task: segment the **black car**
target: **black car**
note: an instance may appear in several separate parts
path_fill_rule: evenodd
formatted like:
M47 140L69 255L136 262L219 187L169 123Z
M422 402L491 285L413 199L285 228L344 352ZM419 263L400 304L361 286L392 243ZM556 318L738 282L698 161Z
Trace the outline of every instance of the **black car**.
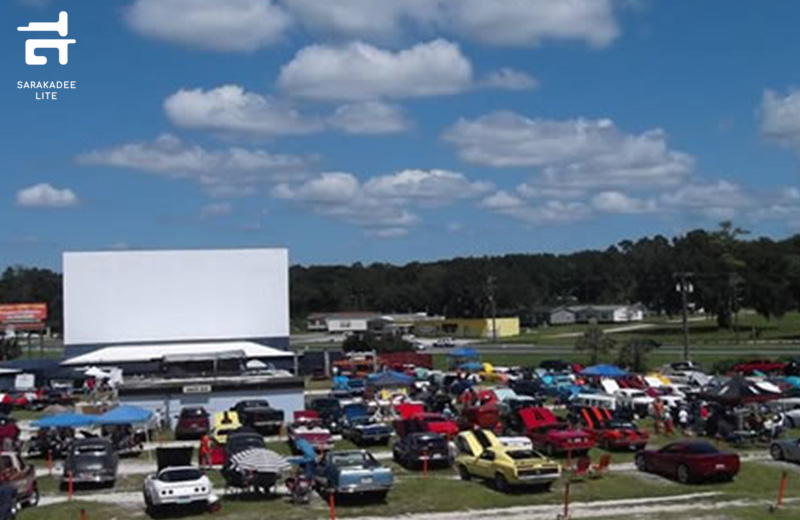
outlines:
M542 394L542 386L541 381L538 379L521 379L513 380L509 383L509 387L517 394L533 397L540 397Z
M545 370L556 372L572 372L572 364L562 360L543 360L539 365L539 367Z
M338 399L330 397L316 398L309 404L308 409L317 412L324 425L333 433L340 433L342 425L343 411L340 401Z
M118 458L110 439L100 438L76 439L68 449L61 479L61 487L66 488L70 479L75 483L86 483L103 484L112 487L116 481Z
M263 435L275 435L279 434L284 422L284 411L272 408L267 400L245 400L237 403L231 410L237 412L239 419L243 426L250 428Z
M392 448L394 461L408 468L421 468L426 458L430 467L448 467L452 465L452 458L446 437L441 434L429 432L419 432L406 435L397 441Z
M228 486L244 489L250 489L265 494L270 493L282 469L285 469L285 462L282 457L267 449L263 437L255 431L245 428L241 428L229 434L225 448L225 462L222 468L221 473Z

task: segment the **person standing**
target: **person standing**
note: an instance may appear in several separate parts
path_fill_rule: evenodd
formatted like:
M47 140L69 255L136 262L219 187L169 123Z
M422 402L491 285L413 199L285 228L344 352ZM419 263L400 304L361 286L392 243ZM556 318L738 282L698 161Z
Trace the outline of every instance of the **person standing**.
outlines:
M201 437L200 448L200 465L203 469L211 467L211 455L210 438L207 432Z

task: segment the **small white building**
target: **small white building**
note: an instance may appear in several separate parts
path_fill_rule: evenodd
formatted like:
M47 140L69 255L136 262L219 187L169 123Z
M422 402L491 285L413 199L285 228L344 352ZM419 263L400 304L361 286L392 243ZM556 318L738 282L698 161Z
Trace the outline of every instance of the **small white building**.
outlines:
M336 313L327 315L325 319L327 326L327 332L335 334L361 332L367 332L370 321L381 316L375 313L361 312L354 312L352 313Z
M552 325L567 325L576 323L576 314L570 307L557 307L550 311L549 316L549 323Z
M590 305L557 307L551 311L549 320L551 325L580 324L590 323L593 319L598 323L620 323L641 322L644 318L644 307L640 304L633 305Z

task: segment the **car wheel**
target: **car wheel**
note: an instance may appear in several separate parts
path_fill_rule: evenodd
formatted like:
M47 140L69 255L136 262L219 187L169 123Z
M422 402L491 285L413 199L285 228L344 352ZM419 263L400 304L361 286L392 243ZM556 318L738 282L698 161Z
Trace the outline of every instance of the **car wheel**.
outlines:
M548 444L546 448L547 453L550 457L554 457L555 455L555 450L553 445L552 444Z
M554 482L547 482L549 483L542 484L540 487L540 488L542 492L548 492L551 490L553 483Z
M795 420L793 417L789 416L785 416L786 426L789 429L794 429L796 426Z
M770 453L773 459L777 461L783 460L784 459L784 455L783 451L781 447L777 445L773 445L770 449Z
M34 507L38 505L40 498L40 494L38 489L38 485L34 484L32 493L30 497L26 500L25 505L28 507Z
M649 470L647 462L645 456L642 454L638 454L635 458L635 464L637 469L642 472L648 472Z
M502 473L496 473L494 480L495 488L499 491L505 493L508 491L509 486L507 481L505 477Z
M682 464L677 467L677 478L680 483L685 484L689 483L691 479L690 476L689 470L687 466Z
M392 452L392 458L394 462L399 464L400 462L400 458L398 455L397 451L393 449Z
M458 468L458 472L461 479L462 480L467 481L471 480L471 476L467 468L463 465L459 465Z

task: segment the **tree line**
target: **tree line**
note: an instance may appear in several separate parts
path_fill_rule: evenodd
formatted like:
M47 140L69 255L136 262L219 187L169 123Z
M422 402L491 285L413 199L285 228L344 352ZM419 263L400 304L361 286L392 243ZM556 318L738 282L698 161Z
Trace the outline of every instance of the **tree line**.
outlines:
M678 273L686 273L692 289L689 299L692 304L714 314L722 327L730 327L734 313L742 306L752 308L765 317L776 317L800 307L800 234L785 239L751 238L746 231L724 222L715 230L695 230L671 239L660 235L633 240L625 240L604 250L589 250L557 255L545 253L459 258L429 262L413 262L400 266L386 263L356 264L348 266L292 266L290 270L291 312L293 319L303 320L309 313L356 310L398 313L423 311L453 317L489 317L493 303L498 316L517 315L526 326L536 324L544 307L565 304L642 303L651 311L673 315L681 312L681 294L676 288ZM0 303L44 302L48 304L50 324L56 331L61 329L63 312L60 274L46 268L8 267L0 278Z

